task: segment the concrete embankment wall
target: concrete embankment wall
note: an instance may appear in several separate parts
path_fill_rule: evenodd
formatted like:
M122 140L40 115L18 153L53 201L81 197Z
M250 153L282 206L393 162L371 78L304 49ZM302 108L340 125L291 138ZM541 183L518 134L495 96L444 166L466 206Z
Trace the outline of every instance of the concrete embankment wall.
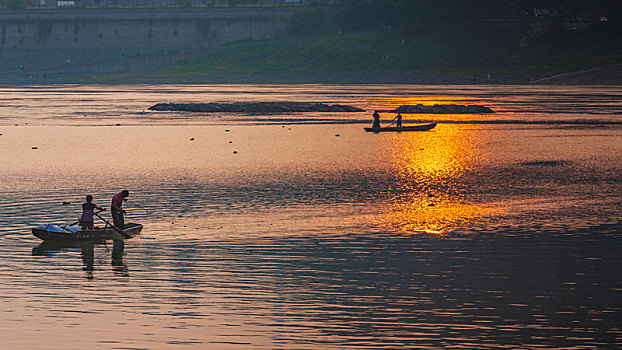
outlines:
M262 8L199 8L177 9L108 9L32 10L0 13L0 83L29 82L45 82L100 73L129 71L164 66L205 53L224 44L245 39L270 39L284 33L297 8L266 7Z

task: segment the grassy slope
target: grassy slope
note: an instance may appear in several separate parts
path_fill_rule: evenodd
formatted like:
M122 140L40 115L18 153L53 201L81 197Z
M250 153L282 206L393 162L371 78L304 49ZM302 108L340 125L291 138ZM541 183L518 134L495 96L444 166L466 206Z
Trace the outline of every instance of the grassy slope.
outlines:
M561 33L539 37L526 47L520 48L518 44L525 32L524 28L498 28L494 30L472 26L449 32L438 31L409 37L398 32L386 32L372 31L337 35L331 34L308 36L287 37L276 41L249 41L232 44L215 53L167 68L154 71L111 75L93 79L102 82L206 82L230 80L235 81L254 76L266 81L273 77L321 74L338 76L345 73L377 73L400 72L428 77L446 77L458 80L471 76L483 77L490 73L496 81L522 82L536 78L598 66L622 62L622 51L617 42L600 33Z

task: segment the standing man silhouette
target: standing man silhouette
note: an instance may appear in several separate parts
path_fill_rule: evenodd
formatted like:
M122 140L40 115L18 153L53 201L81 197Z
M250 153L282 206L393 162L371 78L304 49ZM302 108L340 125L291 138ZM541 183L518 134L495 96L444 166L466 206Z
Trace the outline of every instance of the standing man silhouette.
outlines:
M373 122L372 127L375 128L380 128L380 116L377 110L373 114Z
M123 190L113 196L111 204L111 213L114 225L121 230L125 229L124 228L124 215L126 211L122 209L122 205L125 200L126 202L129 195L129 190Z

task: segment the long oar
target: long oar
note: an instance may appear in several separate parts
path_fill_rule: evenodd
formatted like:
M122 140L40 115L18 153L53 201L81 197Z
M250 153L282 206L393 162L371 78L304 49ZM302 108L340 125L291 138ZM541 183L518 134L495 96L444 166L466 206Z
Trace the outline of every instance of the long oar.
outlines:
M390 124L388 125L389 127L393 125L398 121L396 121L397 115L396 117L392 119Z
M116 231L124 238L132 238L132 236L115 226L105 219L96 213L94 213L95 215L107 224L111 226Z

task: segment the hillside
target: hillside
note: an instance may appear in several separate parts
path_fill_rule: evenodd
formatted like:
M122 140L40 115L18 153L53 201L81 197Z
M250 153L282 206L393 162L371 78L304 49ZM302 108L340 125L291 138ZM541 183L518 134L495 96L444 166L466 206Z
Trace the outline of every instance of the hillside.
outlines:
M622 63L622 28L607 22L593 22L572 23L564 21L504 20L480 20L445 22L413 28L401 26L381 25L365 29L356 28L342 29L337 21L322 19L323 12L302 12L298 14L312 13L317 17L299 15L290 25L289 34L276 39L239 41L221 47L204 56L181 62L166 68L94 77L79 80L85 82L119 83L126 82L164 83L295 82L371 83L526 83L557 76L548 82L564 83L564 73L588 71L592 73L577 81L594 84L605 83L620 84L619 74L607 75L593 73L592 68L615 66Z
M228 45L213 53L163 69L93 77L80 81L111 83L128 82L161 83L289 82L416 83L525 83L566 73L619 64L622 60L622 49L618 43L599 38L593 33L572 36L562 35L521 48L519 44L523 31L512 30L488 32L475 28L471 33L428 33L413 37L392 33L373 31L334 35L290 36L279 40L263 41L246 41ZM591 80L582 82L600 84L599 75L591 74ZM606 83L621 83L610 79ZM549 81L563 83L563 79Z

